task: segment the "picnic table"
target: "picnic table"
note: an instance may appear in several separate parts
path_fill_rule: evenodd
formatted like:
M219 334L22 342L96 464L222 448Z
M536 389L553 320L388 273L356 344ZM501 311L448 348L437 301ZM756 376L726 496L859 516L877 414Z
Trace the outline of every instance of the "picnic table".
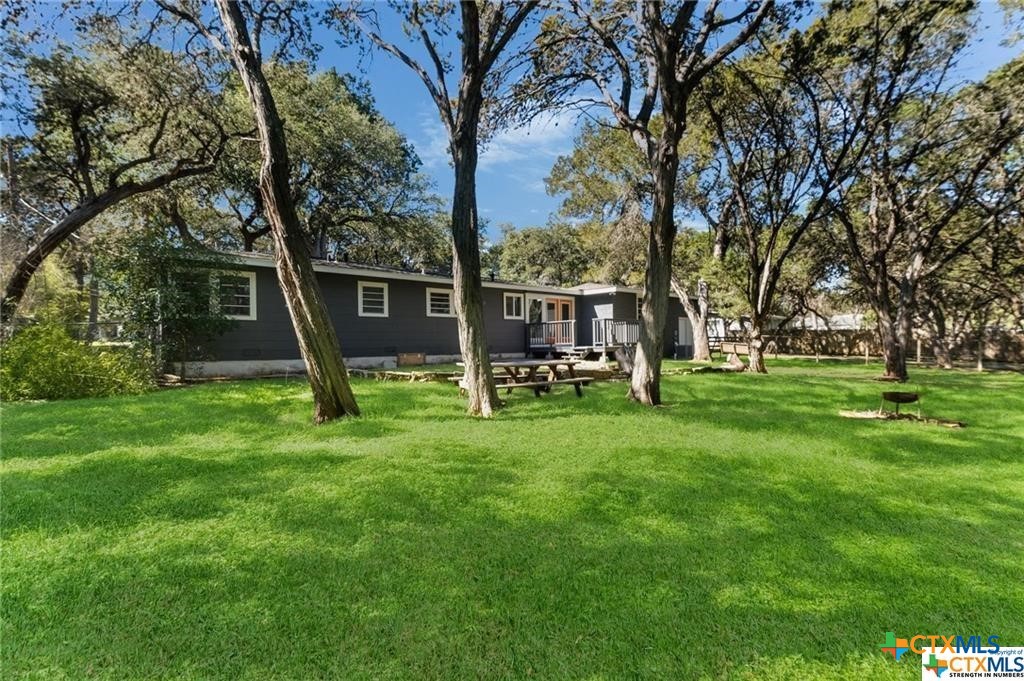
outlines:
M552 385L572 385L578 397L582 397L582 386L590 383L593 379L589 377L577 377L574 367L580 360L564 358L560 359L535 359L501 360L492 362L492 368L505 370L505 382L502 386L510 393L515 388L531 388L538 398L542 392L550 392ZM549 372L542 377L537 372L545 366ZM457 366L465 366L460 361Z

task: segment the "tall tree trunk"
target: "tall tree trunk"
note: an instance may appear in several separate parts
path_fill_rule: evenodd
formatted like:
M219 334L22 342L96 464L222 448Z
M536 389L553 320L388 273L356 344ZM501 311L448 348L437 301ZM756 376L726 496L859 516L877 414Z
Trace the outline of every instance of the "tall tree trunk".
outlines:
M695 306L688 295L688 291L681 285L674 275L671 280L671 287L675 294L679 297L692 328L693 336L693 361L707 361L711 359L709 339L707 326L709 309L708 286L703 279L699 280L697 291L697 302Z
M216 0L230 46L232 59L248 94L256 120L261 149L260 191L274 242L278 279L291 317L314 397L314 422L321 423L348 414L357 415L359 410L350 386L337 335L325 305L291 195L287 146L283 125L257 55L254 51L240 6L231 0Z
M132 185L127 185L103 194L76 207L61 220L44 231L40 239L17 263L8 279L0 309L0 319L5 325L11 321L32 277L44 260L48 256L83 226L105 210L137 193L132 191Z
M935 357L937 366L943 369L953 369L950 345L948 337L944 334L932 336L931 343L932 350Z
M630 399L652 406L661 404L660 385L660 373L664 350L664 335L667 315L669 291L672 274L672 254L676 230L674 219L674 198L678 163L677 144L682 131L666 124L666 129L659 139L655 162L654 208L650 230L645 286L641 318L639 343L637 349L629 394Z
M987 308L982 308L979 312L978 320L977 337L976 364L976 369L979 373L984 371L984 363L987 335L986 331L987 315Z
M904 382L908 377L905 348L900 342L897 320L893 318L889 312L880 312L876 310L878 317L878 328L885 366L885 371L883 378Z
M758 316L752 314L751 321L751 327L749 333L749 366L750 370L763 374L768 374L764 359L763 322Z
M929 298L927 302L930 309L928 317L931 326L930 343L938 367L945 369L952 369L952 362L950 345L945 313L940 304L936 301Z
M489 417L502 405L497 393L490 360L483 311L482 281L479 250L479 228L476 198L475 176L477 163L477 124L467 122L453 142L453 153L455 164L455 182L452 213L454 295L458 322L460 348L464 365L464 383L468 398L468 414Z

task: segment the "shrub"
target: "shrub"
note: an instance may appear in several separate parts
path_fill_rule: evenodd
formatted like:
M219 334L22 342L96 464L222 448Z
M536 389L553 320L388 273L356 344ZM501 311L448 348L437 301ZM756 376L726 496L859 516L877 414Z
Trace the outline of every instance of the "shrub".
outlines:
M71 338L62 326L54 324L44 324L24 328L0 346L0 398L7 401L37 399L66 399L140 393L153 387L151 366L146 355L129 348L122 348L91 346Z

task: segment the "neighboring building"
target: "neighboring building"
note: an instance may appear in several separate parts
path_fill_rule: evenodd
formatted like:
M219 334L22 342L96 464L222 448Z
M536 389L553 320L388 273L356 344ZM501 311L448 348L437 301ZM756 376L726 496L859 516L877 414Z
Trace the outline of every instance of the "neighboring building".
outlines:
M787 327L793 329L822 330L861 330L867 328L865 324L865 315L861 313L834 314L826 318L813 313L791 320Z
M425 363L452 362L460 357L451 277L389 268L314 260L314 267L349 367L394 367L403 359L420 355ZM487 280L483 282L485 324L492 358L512 358L573 352L595 356L612 352L616 346L635 344L639 338L638 311L641 290L627 287L587 284L570 289ZM274 259L266 254L236 254L231 274L222 273L218 276L226 311L239 323L233 328L205 346L207 361L190 363L187 369L191 374L240 376L302 370L303 366L291 321L277 280ZM665 355L692 356L692 332L679 299L670 298Z

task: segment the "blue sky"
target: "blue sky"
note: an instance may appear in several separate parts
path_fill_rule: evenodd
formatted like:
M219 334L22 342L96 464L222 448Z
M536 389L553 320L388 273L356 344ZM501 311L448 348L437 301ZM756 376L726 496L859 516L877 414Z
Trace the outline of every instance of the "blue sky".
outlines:
M561 198L546 195L544 180L557 157L570 151L578 123L574 114L566 113L538 120L527 128L506 130L496 135L481 154L478 175L478 204L481 214L489 223L488 235L494 239L499 233L499 225L508 222L519 228L546 224L550 214L557 210ZM436 110L423 84L411 70L390 55L374 50L367 57L356 47L339 47L334 30L317 25L313 38L322 46L318 66L356 74L369 82L379 110L412 142L423 162L423 172L432 178L437 193L448 201L451 195L453 182L446 149L446 138ZM1008 32L998 0L982 0L978 39L962 60L957 74L961 80L976 80L1019 53L1024 43L1010 48L1002 44ZM380 2L382 30L387 38L408 46L390 10ZM57 31L73 44L75 37L59 27ZM44 24L48 21L44 11L36 20ZM419 57L423 55L410 45L410 52Z
M489 234L496 238L499 224L508 223L521 227L546 224L549 214L557 210L561 199L548 196L543 182L558 155L571 151L573 135L578 126L575 116L568 113L538 122L525 129L507 130L497 135L481 156L478 177L478 204L481 214L490 224ZM437 193L448 199L452 190L452 172L447 160L446 140L436 109L418 76L396 59L379 51L361 60L359 50L335 46L331 31L319 29L316 36L324 47L320 63L345 71L357 72L369 81L379 109L414 145L423 162L423 170L434 180ZM1007 33L1001 8L996 0L982 1L978 41L961 62L957 75L964 80L977 80L1018 53L1021 45L1011 48L1000 45ZM406 46L398 27L388 21L388 9L381 8L382 30L387 38Z
M500 224L509 223L522 227L546 224L550 213L558 209L559 199L547 195L543 181L558 156L570 152L577 125L575 114L565 113L545 117L524 128L501 131L488 141L480 156L478 170L478 205L481 215L489 224L488 234L497 238ZM448 201L453 189L452 170L448 162L447 139L436 108L419 76L391 55L374 49L367 53L355 47L339 47L335 42L335 33L322 27L317 29L316 37L321 45L320 65L356 73L369 82L379 110L412 142L423 164L422 171L433 179L437 193ZM426 56L418 52L418 44L409 44L389 10L381 6L380 16L382 34L418 58ZM448 87L454 89L458 78L449 76Z

